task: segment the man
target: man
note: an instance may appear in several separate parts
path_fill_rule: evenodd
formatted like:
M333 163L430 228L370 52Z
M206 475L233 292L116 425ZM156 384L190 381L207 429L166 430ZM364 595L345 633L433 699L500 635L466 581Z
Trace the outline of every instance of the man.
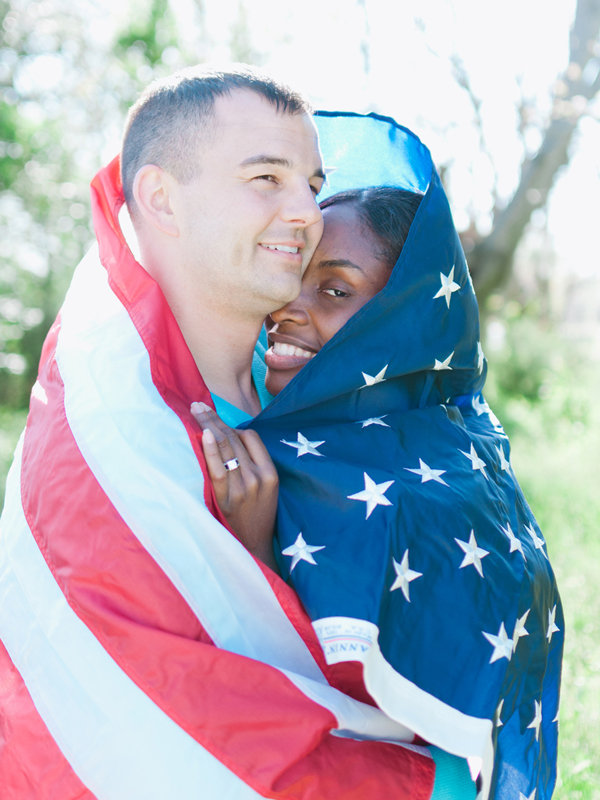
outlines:
M429 799L435 770L427 751L401 744L413 736L372 707L338 692L309 621L289 587L252 557L228 531L206 478L198 427L189 411L191 403L216 398L251 415L260 408L257 381L252 380L252 353L263 317L298 294L301 277L320 236L322 220L314 199L324 178L315 134L306 105L294 94L246 69L223 73L186 73L149 90L132 112L122 149L122 191L118 159L98 174L91 187L97 246L78 266L61 312L45 343L26 428L10 474L0 536L0 707L1 711L0 786L6 800L94 798L365 798L382 797ZM137 235L141 264L134 259L117 220L125 195Z
M315 199L324 180L315 127L305 101L290 91L274 96L274 101L262 93L269 87L255 79L256 92L243 88L248 79L230 79L228 93L210 97L218 80L209 78L202 84L204 97L198 98L195 84L182 81L177 88L150 90L131 111L123 148L122 169L124 192L140 242L142 262L161 287L209 390L254 415L261 407L250 377L252 352L266 314L299 295L301 276L322 234L322 217ZM183 119L156 131L149 123L159 114L179 114ZM191 126L183 114L196 115L199 124Z

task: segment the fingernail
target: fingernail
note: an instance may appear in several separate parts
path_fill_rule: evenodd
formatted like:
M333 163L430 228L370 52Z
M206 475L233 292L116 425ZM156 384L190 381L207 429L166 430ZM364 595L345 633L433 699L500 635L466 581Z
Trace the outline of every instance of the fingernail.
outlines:
M215 437L213 433L209 428L205 428L202 433L203 441L205 441L210 444L214 444L216 441Z
M190 410L192 414L200 414L212 411L212 409L206 403L198 401L194 401L190 406Z

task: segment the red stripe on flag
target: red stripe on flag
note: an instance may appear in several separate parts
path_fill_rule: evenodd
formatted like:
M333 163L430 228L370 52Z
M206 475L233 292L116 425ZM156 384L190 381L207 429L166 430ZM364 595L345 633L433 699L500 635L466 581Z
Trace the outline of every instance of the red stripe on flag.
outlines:
M411 791L405 797L428 798L434 766L427 758L394 745L339 739L328 734L337 724L331 712L311 701L276 669L214 647L189 607L163 572L141 546L102 491L75 444L64 413L62 382L53 358L43 366L40 382L46 393L47 403L33 398L24 447L23 466L23 505L29 526L69 604L126 673L153 701L220 761L261 794L285 798L323 797L334 791L339 796L358 797L358 787L369 787L369 795L387 793L402 799L399 789L408 777Z
M152 381L166 403L182 420L203 473L206 505L216 518L228 529L228 524L218 507L202 451L200 430L189 409L191 401L201 401L213 406L212 399L174 317L159 286L133 257L118 223L118 214L123 203L118 156L94 178L91 185L92 209L101 262L108 272L109 284L126 309L149 355ZM310 621L294 590L260 562L260 566L286 615L307 646L322 672L328 676L332 674ZM363 692L361 678L355 681L357 694Z
M427 759L392 745L354 742L333 737L327 732L337 724L330 712L305 697L282 673L266 665L214 647L184 600L117 514L86 465L72 437L64 414L61 383L54 360L50 362L47 374L40 377L48 403L32 400L32 412L25 440L23 466L23 500L26 518L48 565L72 608L129 676L160 707L219 760L260 793L284 797L310 797L323 781L342 793L366 784L397 794L400 776L426 775L433 770ZM70 498L64 487L77 486L76 495ZM420 796L412 783L410 797ZM335 769L327 760L336 758Z
M95 796L83 785L58 747L36 709L28 691L4 646L0 643L0 707L2 711L0 718L0 796L5 800L95 800Z

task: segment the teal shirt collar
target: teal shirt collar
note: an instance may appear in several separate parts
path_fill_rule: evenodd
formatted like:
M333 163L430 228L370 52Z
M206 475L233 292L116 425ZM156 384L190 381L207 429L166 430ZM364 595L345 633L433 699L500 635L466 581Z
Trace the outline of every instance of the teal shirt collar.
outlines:
M256 388L261 406L261 409L270 403L273 397L265 388L266 366L264 358L267 347L266 333L263 328L254 350L251 371L254 384ZM229 427L235 427L252 419L252 416L220 397L211 393L212 398L217 414Z

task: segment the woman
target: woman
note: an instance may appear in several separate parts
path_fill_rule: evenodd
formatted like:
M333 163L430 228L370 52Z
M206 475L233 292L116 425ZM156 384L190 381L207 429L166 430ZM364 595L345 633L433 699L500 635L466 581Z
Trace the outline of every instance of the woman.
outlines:
M399 256L421 198L419 194L390 187L372 187L338 193L320 203L325 223L323 236L303 278L301 294L297 299L271 315L265 325L269 346L263 356L267 368L264 378L264 387L271 397L277 395L354 314L385 285ZM204 429L204 450L219 505L225 513L232 528L250 551L273 569L278 570L272 547L277 496L277 475L270 458L259 439L250 430L236 434L229 427L219 425L222 419L232 425L247 421L247 417L218 398L214 398L221 420L212 416L210 407L196 404L194 410ZM224 455L232 458L241 457L241 470L234 475L223 467ZM219 448L213 440L213 430L221 442ZM235 450L227 450L229 439L236 445Z
M320 122L321 140L329 163L336 165L332 191L377 181L423 195L398 262L387 281L330 339L314 338L317 302L346 302L335 284L308 293L314 266L300 301L275 314L271 335L276 346L268 360L271 386L282 389L272 403L252 422L275 462L280 482L277 534L278 563L306 606L329 662L349 672L360 663L367 691L387 714L442 749L479 761L483 796L550 798L555 778L558 690L563 631L560 603L542 538L510 468L508 440L481 396L486 370L479 340L477 307L464 258L444 194L426 149L416 138L387 118L327 115ZM234 436L220 451L226 457L240 456L242 467L223 482L239 482L249 466ZM287 386L285 372L295 370L294 355L305 364ZM339 245L361 230L354 217Z
M418 194L389 187L371 187L336 194L321 203L325 224L323 236L303 279L301 296L267 318L266 328L270 345L265 355L267 369L265 386L272 395L278 394L290 381L361 307L384 287L399 256L421 198Z
M265 387L273 395L277 395L355 313L384 287L399 256L421 198L418 194L389 187L372 187L335 194L321 204L325 223L323 236L303 278L301 296L267 318L266 327L270 346L265 355L266 366ZM277 486L273 479L276 474L267 452L251 431L242 432L245 444L206 408L197 415L204 426L204 449L210 474L217 489L217 498L221 508L230 508L229 522L243 543L273 569L278 570L273 554L273 529ZM432 747L431 751L436 763L436 775L432 799L452 797L456 800L466 800L475 796L475 787L466 762ZM253 468L259 471L263 493L271 489L271 496L258 498L254 508L249 511L247 503L253 494L248 485L253 476ZM361 680L356 674L345 687L347 693L371 702L357 687ZM223 457L240 460L239 471L223 469ZM235 480L244 490L236 503L230 495ZM221 441L221 446L210 447L212 430ZM223 449L231 441L235 449L224 453Z

